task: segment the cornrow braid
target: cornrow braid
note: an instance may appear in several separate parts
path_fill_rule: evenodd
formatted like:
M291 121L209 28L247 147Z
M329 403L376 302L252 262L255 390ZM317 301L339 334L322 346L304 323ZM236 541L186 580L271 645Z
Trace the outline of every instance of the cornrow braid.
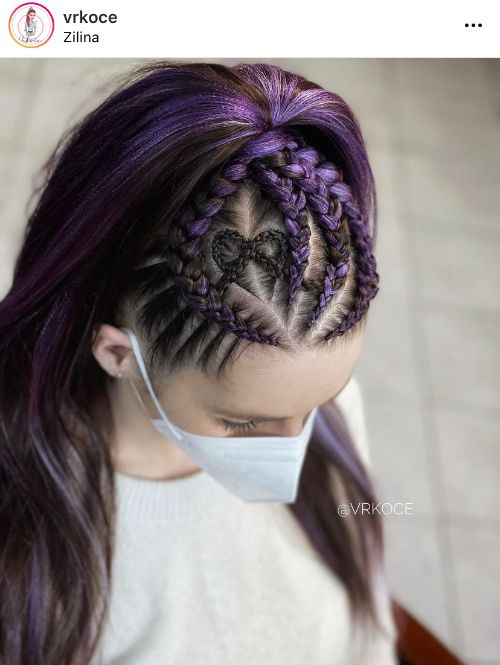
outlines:
M311 327L332 298L334 293L340 289L344 283L349 269L349 245L341 240L341 235L346 235L346 230L341 228L342 207L338 198L330 195L329 187L341 179L340 171L317 150L311 146L307 146L301 137L296 141L297 151L289 153L290 163L276 167L277 172L290 180L300 197L302 209L306 203L313 213L323 233L328 250L329 260L325 269L325 276L317 308L306 324ZM288 305L292 305L303 280L303 276L310 252L310 228L304 221L305 233L297 228L297 224L287 227L297 234L292 245L292 256L295 260L295 264L290 270L292 277ZM267 182L259 179L271 197L281 193L275 179L269 177ZM290 206L284 208L285 213L289 212Z
M361 219L352 216L351 221L351 227L353 238L353 244L356 250L357 262L357 291L352 308L348 314L343 320L338 327L329 332L325 337L325 341L335 336L341 336L357 323L364 315L368 309L369 305L369 301L375 297L379 290L379 276L376 269L376 261L371 248L371 240L367 232L365 225Z
M321 178L327 186L329 195L345 215L351 240L353 246L357 272L356 281L357 288L352 308L343 321L324 336L325 340L342 335L361 319L368 308L370 300L374 298L378 291L379 276L376 270L376 261L372 251L372 243L358 205L355 201L350 186L342 180L342 174L333 164L325 163L322 167ZM327 236L333 250L338 252L340 260L328 265L326 269L324 288L318 306L310 319L309 324L313 324L336 292L345 280L349 267L349 250L338 242L334 231L329 231ZM313 210L316 202L314 197L310 197L307 202ZM326 219L320 216L321 221Z

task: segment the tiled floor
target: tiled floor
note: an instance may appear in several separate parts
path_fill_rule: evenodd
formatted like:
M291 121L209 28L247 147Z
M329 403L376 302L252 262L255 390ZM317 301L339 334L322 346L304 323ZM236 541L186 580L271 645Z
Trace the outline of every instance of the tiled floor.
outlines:
M364 391L377 486L382 499L414 503L414 516L386 518L387 560L390 582L395 595L471 665L500 665L500 513L496 486L500 479L500 222L500 61L462 60L278 60L272 61L338 92L351 104L361 123L378 186L379 209L378 261L382 288L371 308L366 341L357 371ZM35 173L71 117L83 113L95 101L89 97L112 74L137 60L0 60L0 152L0 292L6 292L25 217L23 212Z

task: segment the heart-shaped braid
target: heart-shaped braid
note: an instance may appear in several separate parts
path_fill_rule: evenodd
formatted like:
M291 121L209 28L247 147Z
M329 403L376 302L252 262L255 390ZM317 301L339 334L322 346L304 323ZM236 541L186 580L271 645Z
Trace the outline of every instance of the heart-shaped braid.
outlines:
M278 346L278 340L257 329L239 317L233 308L222 302L221 295L215 286L211 284L205 272L205 262L202 251L203 237L210 227L211 219L222 209L225 199L236 191L238 187L237 182L247 177L249 163L254 159L272 154L278 149L283 149L291 139L280 129L259 136L252 145L246 147L248 152L240 154L239 160L231 162L223 169L222 173L214 178L205 202L185 206L180 215L179 222L176 226L173 240L168 244L167 252L172 252L169 258L173 272L174 282L178 285L181 296L188 305L240 337L261 343Z
M211 284L205 272L205 260L202 249L205 235L210 228L212 219L224 207L225 199L237 191L239 182L245 179L253 180L271 199L283 214L290 251L290 264L286 270L275 271L277 266L268 261L267 269L289 281L288 306L292 307L302 284L310 253L311 230L306 212L310 210L326 242L328 257L316 307L306 325L312 326L344 283L349 270L349 235L357 253L357 292L353 308L340 326L324 335L324 340L345 333L366 311L369 300L376 294L378 277L368 235L349 187L342 179L342 172L317 149L307 145L300 134L289 129L276 128L267 131L246 145L234 159L213 178L207 189L206 200L183 207L168 248L175 281L185 302L190 306L240 337L266 344L278 345L279 341L241 319L233 308L222 302L222 295L231 280L235 280L251 258L263 258L255 244L242 247L243 254L225 273L218 284Z
M246 176L246 164L232 164L227 167L222 174L214 179L207 200L195 207L187 205L181 213L173 240L166 249L172 253L168 256L173 270L173 278L179 289L181 296L188 305L240 337L263 344L278 345L278 340L262 332L240 318L233 308L222 302L221 293L209 280L205 272L205 260L202 253L203 237L209 228L212 217L220 211L226 198L237 190L237 182Z
M286 253L286 235L280 231L274 230L264 231L251 240L243 237L239 232L227 229L215 237L212 244L212 251L213 257L223 274L216 286L217 291L222 295L230 283L235 282L241 285L239 279L240 275L251 260L265 268L270 275L276 279L280 276L284 279L288 279L288 268L283 263ZM224 251L226 239L231 239L236 245L236 252L229 250ZM261 250L262 244L273 249L277 256L268 256Z

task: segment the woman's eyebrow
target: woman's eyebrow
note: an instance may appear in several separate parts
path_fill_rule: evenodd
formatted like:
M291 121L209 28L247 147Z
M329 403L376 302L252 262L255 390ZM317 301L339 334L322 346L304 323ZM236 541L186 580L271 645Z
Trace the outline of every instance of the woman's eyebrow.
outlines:
M280 417L276 416L254 415L249 414L243 415L239 415L225 411L222 409L216 409L218 414L224 417L232 418L240 420L257 420L265 422L274 421L280 421L290 419L286 416ZM333 396L329 399L335 399L342 392L349 382L352 376L352 372L351 374L340 390Z

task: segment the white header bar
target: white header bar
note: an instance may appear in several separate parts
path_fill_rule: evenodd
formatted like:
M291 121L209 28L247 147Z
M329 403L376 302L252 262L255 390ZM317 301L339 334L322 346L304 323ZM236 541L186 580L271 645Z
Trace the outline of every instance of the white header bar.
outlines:
M185 1L144 0L138 2L83 0L78 2L45 0L36 3L4 2L0 9L0 57L65 57L214 58L229 57L266 59L276 57L496 57L500 56L499 2L495 0L457 1L416 0L412 2L401 0L318 0L306 1L235 0ZM26 18L31 7L34 11L31 16L35 23Z

